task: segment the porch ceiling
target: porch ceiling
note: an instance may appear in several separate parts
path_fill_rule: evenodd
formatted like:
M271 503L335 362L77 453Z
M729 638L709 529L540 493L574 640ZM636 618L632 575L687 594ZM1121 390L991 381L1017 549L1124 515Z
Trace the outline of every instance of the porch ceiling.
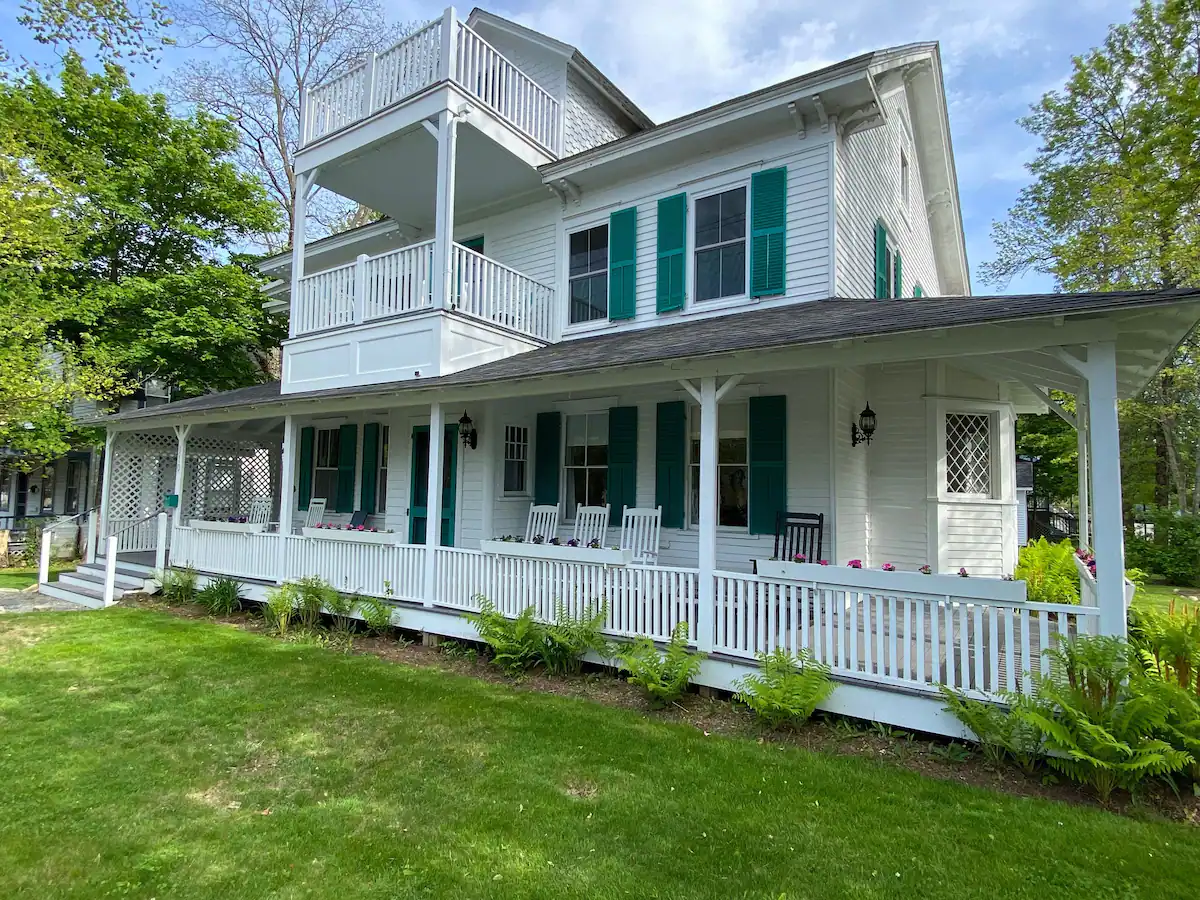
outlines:
M562 342L446 376L280 396L278 384L262 385L108 417L100 423L145 423L174 417L179 420L261 417L332 401L346 408L377 407L385 396L391 406L429 402L595 389L710 374L736 374L834 366L849 366L918 359L951 359L999 380L1019 385L1077 391L1080 378L1069 362L1088 342L1113 341L1117 345L1118 383L1122 398L1139 391L1200 319L1200 290L1171 291L880 300L829 299Z

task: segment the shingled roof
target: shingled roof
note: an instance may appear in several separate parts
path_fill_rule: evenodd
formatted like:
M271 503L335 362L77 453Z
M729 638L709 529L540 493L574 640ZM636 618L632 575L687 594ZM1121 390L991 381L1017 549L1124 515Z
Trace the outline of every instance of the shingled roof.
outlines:
M102 422L155 418L181 413L207 411L296 400L401 392L426 388L474 385L735 353L983 324L1010 322L1183 303L1200 304L1200 290L1180 289L1151 292L1103 292L939 298L857 299L834 298L793 304L565 341L444 376L281 395L278 382L207 395L106 417Z

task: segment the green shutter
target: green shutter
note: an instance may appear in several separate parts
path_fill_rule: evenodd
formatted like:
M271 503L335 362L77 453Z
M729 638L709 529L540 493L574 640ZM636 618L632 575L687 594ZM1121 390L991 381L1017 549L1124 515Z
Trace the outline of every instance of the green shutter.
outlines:
M923 297L923 290L920 284L914 285L913 298L919 298Z
M635 317L636 311L636 206L611 213L609 228L609 320L631 319Z
M334 511L341 513L354 512L354 492L356 468L357 442L357 424L343 424L339 431L339 460L337 484L337 493Z
M880 299L888 298L887 281L887 264L886 260L887 244L887 231L882 222L877 222L875 228L875 298Z
M901 256L899 252L894 253L894 274L893 297L898 298L903 297L902 282L902 277Z
M637 424L638 420L638 407L618 407L609 409L608 428L608 443L607 500L610 505L610 525L620 528L624 509L636 507Z
M557 412L538 413L536 421L535 444L534 505L557 505L559 501L559 479L561 444L561 414Z
M379 445L380 425L376 423L366 423L363 428L362 472L359 509L371 515L376 514L377 482L379 464Z
M783 294L785 289L787 171L784 167L754 173L751 184L751 283L750 294L754 297Z
M749 404L749 531L758 534L773 534L775 530L777 513L785 510L787 497L786 456L786 398L782 396L751 397Z
M661 527L682 528L684 524L684 507L687 437L686 404L682 401L671 401L657 404L655 459L655 504L662 508Z
M314 461L315 428L311 427L301 428L300 435L298 486L298 509L307 512L311 498Z
M680 194L658 200L657 247L656 307L658 313L682 309L684 304L685 256L687 220L687 203L686 194Z

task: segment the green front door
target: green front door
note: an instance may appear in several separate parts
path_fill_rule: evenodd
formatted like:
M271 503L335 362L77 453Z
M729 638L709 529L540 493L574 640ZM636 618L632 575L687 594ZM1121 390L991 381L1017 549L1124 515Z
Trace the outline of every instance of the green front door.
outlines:
M410 523L409 544L425 544L428 510L429 426L419 425L413 427L412 440L412 457L409 518ZM440 545L453 546L455 527L456 484L458 429L457 424L447 424L444 429L442 482L442 499Z

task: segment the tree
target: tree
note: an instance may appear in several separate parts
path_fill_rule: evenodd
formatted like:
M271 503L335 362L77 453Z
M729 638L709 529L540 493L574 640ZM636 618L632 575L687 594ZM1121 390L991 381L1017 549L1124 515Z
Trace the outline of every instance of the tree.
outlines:
M55 47L74 48L86 43L95 47L100 58L109 60L124 58L135 61L157 62L162 47L173 42L164 32L172 24L164 5L154 0L144 4L130 3L126 0L30 0L22 4L18 22L30 30L36 41ZM0 59L4 55L0 44Z
M1111 27L1103 46L1074 59L1073 72L1063 90L1048 92L1020 123L1042 142L1029 168L1034 181L1022 190L1007 219L992 226L998 257L983 267L984 280L1003 285L1020 272L1036 271L1052 275L1061 290L1151 289L1200 285L1200 166L1196 165L1196 147L1200 145L1200 0L1142 1L1130 23ZM1196 410L1198 371L1194 340L1187 343L1139 399L1122 404L1126 430L1136 421L1154 424L1156 495L1162 501L1169 481L1178 507L1186 508L1189 486L1196 482L1186 460L1200 458ZM1193 488L1193 506L1200 506Z
M389 23L381 0L186 0L175 8L178 22L194 44L215 51L215 59L188 62L171 81L173 92L182 99L234 122L241 138L236 157L240 165L263 185L281 213L280 222L287 229L265 232L258 237L271 253L288 246L294 222L295 175L292 163L299 140L300 93L350 68L370 53L390 46L412 27ZM349 203L327 195L309 204L309 213L328 229L354 212Z

